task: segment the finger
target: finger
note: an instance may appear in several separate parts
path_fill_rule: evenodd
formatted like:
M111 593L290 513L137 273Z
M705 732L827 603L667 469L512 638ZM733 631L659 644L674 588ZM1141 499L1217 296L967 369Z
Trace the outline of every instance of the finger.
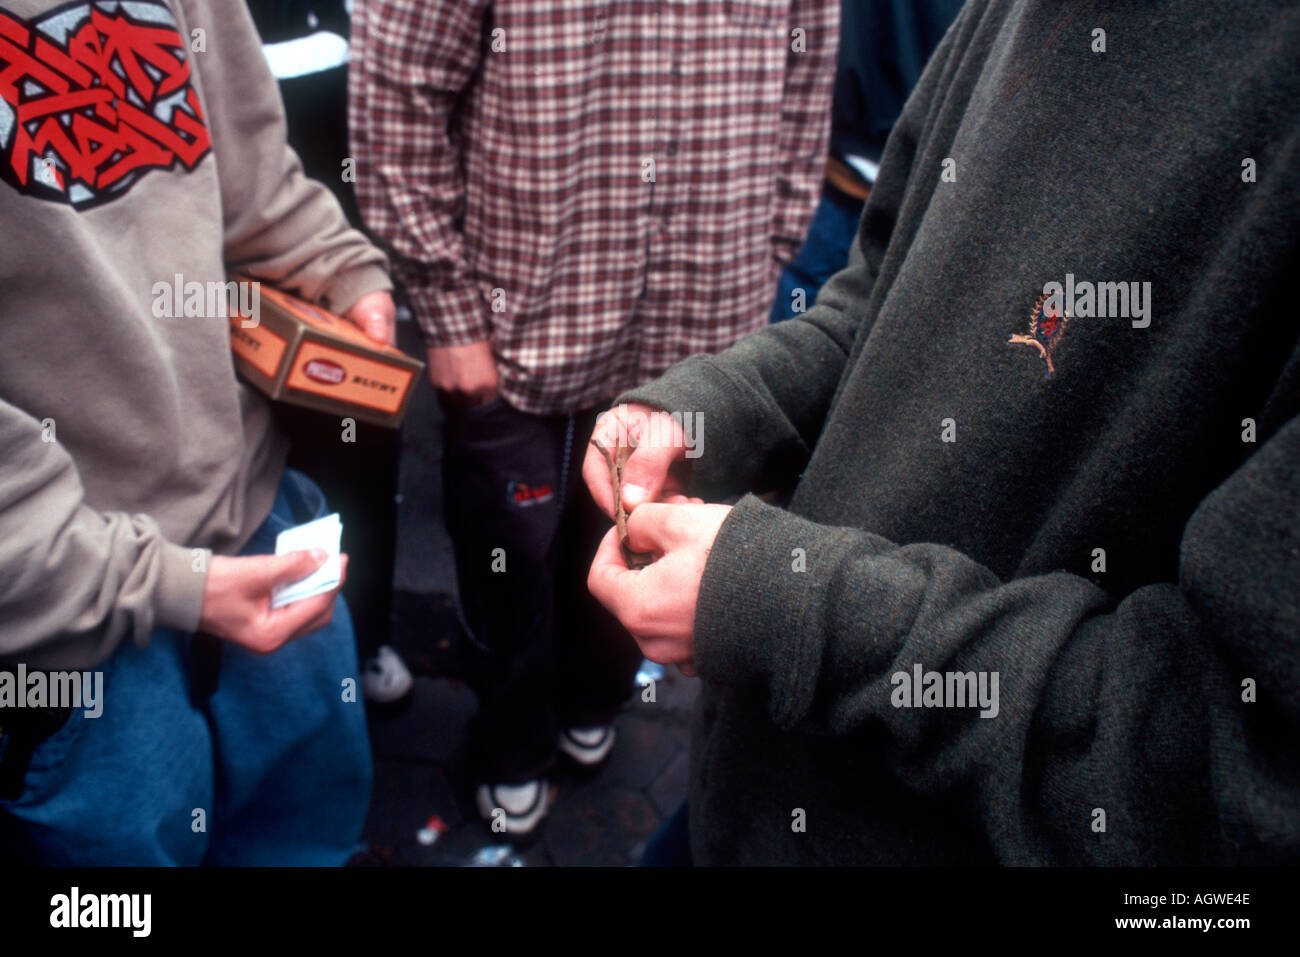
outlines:
M261 591L268 592L276 585L295 582L307 577L321 567L328 558L328 554L322 549L292 551L283 555L269 555L243 559L252 563L254 584Z
M623 469L622 501L629 512L643 503L656 501L663 490L674 459L682 454L682 449L661 445L640 445L633 451Z
M365 295L352 306L345 316L361 329L369 338L385 345L394 345L396 328L394 303L390 294L381 290Z
M693 659L680 663L677 666L681 674L687 677L697 677L698 674Z
M286 639L285 644L289 642L316 632L330 624L337 608L337 599L340 591L336 590L330 595L334 600L329 603L324 612L319 615Z
M337 603L336 601L331 601L324 612L290 636L288 640L294 640L323 628L331 622ZM346 576L349 558L345 553L340 556L341 562L339 584L330 594L335 600L341 593L342 588L346 581Z
M368 337L375 341L385 345L390 345L394 329L394 325L385 317L376 313L365 313L359 319L358 324Z
M582 466L582 475L595 504L612 520L614 512L614 495L609 467L606 459L599 449L589 444Z
M591 594L621 621L628 612L628 592L637 575L627 567L619 547L616 528L611 528L602 539L592 563L588 578L588 587Z
M627 523L629 548L637 552L649 552L660 556L683 544L689 537L691 509L676 505L653 502L648 502L629 515Z
M312 626L314 621L331 613L337 592L337 590L310 597L280 608L271 610L267 620L268 626L266 633L266 651L273 651L289 641L315 630Z

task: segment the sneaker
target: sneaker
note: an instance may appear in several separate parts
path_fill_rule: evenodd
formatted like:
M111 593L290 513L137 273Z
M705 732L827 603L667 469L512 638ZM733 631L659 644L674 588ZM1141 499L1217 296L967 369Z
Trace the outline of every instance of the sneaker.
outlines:
M379 648L377 655L366 662L361 677L363 692L366 698L378 704L388 704L398 701L411 692L413 685L412 675L396 651L387 644Z
M518 785L480 785L476 791L476 802L480 815L490 823L499 817L504 817L505 834L517 839L529 837L548 813L550 806L550 790L545 779L537 779ZM503 816L494 813L499 809L505 812Z
M615 729L608 724L594 727L567 729L560 733L558 741L559 750L583 767L593 767L604 761L612 748L615 738Z

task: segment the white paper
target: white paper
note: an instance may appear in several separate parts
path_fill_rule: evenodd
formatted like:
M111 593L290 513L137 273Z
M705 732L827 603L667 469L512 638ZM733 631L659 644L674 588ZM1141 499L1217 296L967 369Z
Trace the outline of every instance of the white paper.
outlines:
M321 549L330 556L319 569L301 580L275 587L272 592L271 608L278 608L336 588L341 577L341 560L340 556L342 524L339 514L335 513L317 520L283 531L276 537L276 556L302 550Z

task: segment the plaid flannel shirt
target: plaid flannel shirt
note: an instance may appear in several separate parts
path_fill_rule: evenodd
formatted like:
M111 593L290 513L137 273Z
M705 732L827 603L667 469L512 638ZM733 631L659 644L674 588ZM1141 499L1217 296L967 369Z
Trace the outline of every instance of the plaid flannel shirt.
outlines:
M503 396L516 407L539 414L579 410L644 382L691 353L719 351L765 323L780 268L797 254L824 179L840 0L358 0L353 17L349 115L358 195L366 223L393 255L394 267L429 345L457 345L490 339L501 372Z

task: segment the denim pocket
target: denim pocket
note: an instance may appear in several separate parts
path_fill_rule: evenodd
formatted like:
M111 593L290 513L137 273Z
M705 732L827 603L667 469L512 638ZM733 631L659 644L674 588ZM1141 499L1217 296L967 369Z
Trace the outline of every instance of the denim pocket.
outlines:
M281 489L287 508L283 513L280 509L280 499L278 495L276 507L272 509L271 518L289 522L285 527L291 527L318 519L326 515L328 506L323 490L307 475L294 469L286 469L281 481Z
M60 786L66 772L61 770L77 746L86 729L88 702L83 695L83 706L71 708L67 719L58 729L38 743L33 750L24 780L23 800L37 800L47 788ZM100 673L98 709L96 720L102 715L107 691L118 657L123 651L119 650L95 667L83 670L83 675Z

